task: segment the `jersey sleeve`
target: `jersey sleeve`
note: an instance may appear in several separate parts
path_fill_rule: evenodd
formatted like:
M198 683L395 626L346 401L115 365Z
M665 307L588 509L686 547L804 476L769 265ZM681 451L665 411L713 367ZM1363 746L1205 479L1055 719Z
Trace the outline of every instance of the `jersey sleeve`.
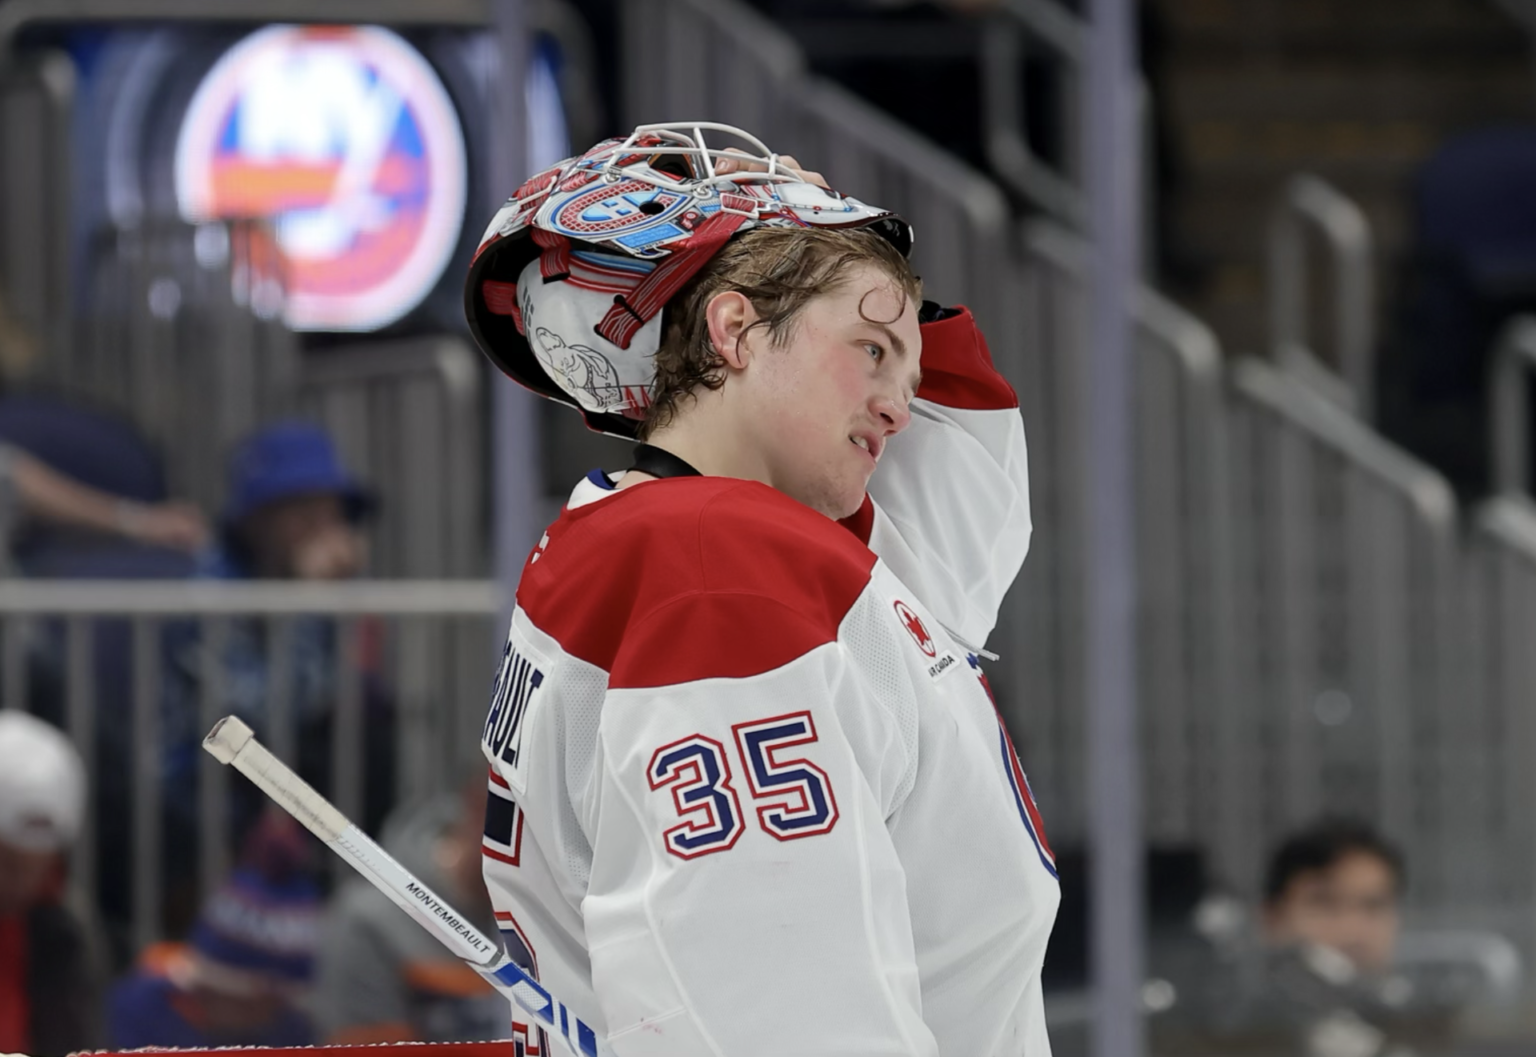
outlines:
M916 765L915 720L899 714L913 699L871 686L842 645L794 607L759 592L712 590L676 598L630 629L612 674L599 727L597 772L581 810L594 849L590 880L582 908L594 984L615 1054L626 1057L756 1053L934 1055L937 1043L924 1023L904 875L885 823L910 788ZM672 671L658 658L670 656L685 666L713 656L709 670L761 671L727 678Z
M973 649L983 646L997 619L999 606L1027 554L1031 530L1025 436L1015 392L994 366L987 346L968 308L922 326L922 383L911 407L912 421L906 430L892 438L870 483L865 508L845 522L924 602L953 635Z

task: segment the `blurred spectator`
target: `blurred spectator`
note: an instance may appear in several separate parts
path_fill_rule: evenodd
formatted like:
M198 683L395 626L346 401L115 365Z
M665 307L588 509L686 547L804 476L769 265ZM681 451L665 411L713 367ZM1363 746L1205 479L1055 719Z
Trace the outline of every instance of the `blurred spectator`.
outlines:
M1399 312L1379 364L1380 424L1384 432L1442 471L1464 499L1480 497L1491 488L1488 388L1495 344L1503 327L1515 316L1536 312L1536 161L1536 126L1507 125L1474 130L1446 140L1414 176L1411 198L1414 239L1405 262Z
M86 931L62 901L67 873L66 855L82 824L86 792L85 770L76 749L59 730L25 712L0 711L0 1051L23 1052L39 1057L51 1057L96 1047L98 976Z
M220 579L287 579L323 581L349 579L361 572L366 560L366 543L359 525L376 504L372 495L342 467L329 438L317 425L287 421L263 428L240 444L231 458L227 505L221 519L221 544L205 563L204 575ZM293 714L302 722L329 714L336 694L336 627L330 619L303 616L289 622L287 667ZM243 620L232 623L223 657L225 710L238 713L261 731L268 700L269 654L266 622ZM199 642L195 637L172 648L186 698L168 719L179 729L197 718L194 689L203 671ZM195 761L202 730L189 728L182 733Z
M1217 1037L1247 1053L1294 1057L1409 1057L1420 1044L1438 1045L1447 1036L1454 1010L1433 997L1419 993L1412 982L1393 968L1401 929L1400 904L1407 880L1402 853L1366 824L1348 819L1325 819L1286 838L1275 851L1267 869L1258 948L1246 954L1228 946L1227 963L1218 967L1207 1021Z
M399 1041L479 1041L508 1038L511 1017L507 1002L425 930L410 922L392 902L369 884L358 881L344 888L328 911L318 963L317 1018L328 1044L354 1044ZM478 768L474 780L458 793L445 793L398 809L386 823L381 842L391 854L485 932L494 934L496 923L481 875L481 849L486 797L484 771Z
M262 428L238 444L232 456L218 547L206 557L201 574L214 579L337 581L355 577L364 570L367 550L361 524L376 506L374 495L343 467L330 438L318 425L286 420ZM298 730L296 770L322 788L330 788L332 719L342 687L342 630L333 618L309 615L276 622L245 618L229 621L217 664L221 670L219 712L238 714L264 736L271 737L268 710L274 696L271 681L280 678L289 716ZM195 785L204 726L199 701L202 681L210 666L201 629L191 623L170 629L164 719L166 791L169 833L190 835L196 832ZM364 669L359 678L366 724L362 752L366 794L361 824L371 828L383 820L393 758L387 700L371 670L377 665L377 624L363 619L356 628L361 643L353 661ZM252 787L238 791L233 830L240 834L265 804ZM177 844L188 869L172 862L166 874L172 877L190 872L191 840Z
M241 861L223 886L207 900L186 944L157 944L144 952L134 973L114 987L108 1003L109 1045L116 1047L302 1046L314 1042L314 1031L301 1005L313 970L321 898L312 872L309 838L292 820L270 808L248 839Z
M0 447L5 448L0 488L9 498L0 502L0 541L19 573L40 578L177 578L189 576L194 566L192 552L205 545L210 533L203 515L188 504L168 502L163 468L158 454L137 427L119 416L74 402L32 393L0 398Z
M194 505L181 502L145 503L115 496L80 482L58 472L20 448L0 442L0 541L7 545L23 518L35 518L116 536L139 543L185 551L197 551L207 544L210 535L205 517ZM6 566L0 558L0 571Z
M26 576L47 579L182 579L196 568L193 552L206 546L210 534L206 518L191 505L166 501L165 477L158 452L139 430L123 417L63 399L31 393L0 397L0 564ZM131 828L129 824L131 768L105 766L93 773L90 792L95 807L95 877L83 880L98 891L95 908L102 916L96 935L112 947L116 965L127 957L129 893L121 881L122 862L130 852ZM88 621L88 688L94 728L94 759L121 759L133 744L132 629L126 618L102 617ZM64 620L51 618L32 623L23 651L8 659L23 667L30 711L61 724L72 680Z
M1270 944L1280 948L1308 946L1328 948L1347 958L1357 976L1380 976L1390 969L1400 928L1399 902L1406 880L1402 854L1366 825L1345 820L1329 820L1294 834L1276 850L1266 875L1263 929Z
M375 506L374 496L343 468L329 437L320 427L301 422L282 422L259 431L239 445L231 462L228 500L222 520L223 546L210 573L223 578L327 580L348 579L361 573L366 563L366 541L358 526Z

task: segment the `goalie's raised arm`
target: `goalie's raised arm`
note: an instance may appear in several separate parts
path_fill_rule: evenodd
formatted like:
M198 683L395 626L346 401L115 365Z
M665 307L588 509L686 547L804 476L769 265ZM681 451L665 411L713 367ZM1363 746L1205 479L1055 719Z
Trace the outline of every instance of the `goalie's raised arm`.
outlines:
M929 302L922 313L922 382L911 405L912 423L890 442L869 485L870 499L856 516L844 521L899 577L925 599L943 625L974 651L983 647L994 626L1001 601L1026 558L1031 532L1027 458L1024 428L1015 391L994 366L986 341L968 308L941 309Z

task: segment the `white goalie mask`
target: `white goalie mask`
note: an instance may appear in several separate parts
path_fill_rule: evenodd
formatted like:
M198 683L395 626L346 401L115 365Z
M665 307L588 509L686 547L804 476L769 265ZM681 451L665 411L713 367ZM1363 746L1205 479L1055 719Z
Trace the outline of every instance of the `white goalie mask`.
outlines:
M579 408L592 429L632 438L649 404L665 305L731 237L760 226L844 229L867 228L890 241L903 256L911 253L912 231L903 218L806 181L756 138L734 127L707 122L640 125L627 138L607 141L532 178L493 217L471 266L466 287L466 313L479 347L502 371L531 390ZM752 164L752 171L719 172L721 158Z

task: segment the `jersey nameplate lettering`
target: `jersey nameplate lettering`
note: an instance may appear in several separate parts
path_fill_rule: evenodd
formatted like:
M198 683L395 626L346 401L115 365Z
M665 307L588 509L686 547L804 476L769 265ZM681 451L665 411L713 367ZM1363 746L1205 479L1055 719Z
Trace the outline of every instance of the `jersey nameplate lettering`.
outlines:
M550 665L522 639L515 628L509 634L494 684L489 711L482 737L482 750L512 791L520 794L526 791L527 760L523 751L524 733L532 720L541 689L547 680Z

